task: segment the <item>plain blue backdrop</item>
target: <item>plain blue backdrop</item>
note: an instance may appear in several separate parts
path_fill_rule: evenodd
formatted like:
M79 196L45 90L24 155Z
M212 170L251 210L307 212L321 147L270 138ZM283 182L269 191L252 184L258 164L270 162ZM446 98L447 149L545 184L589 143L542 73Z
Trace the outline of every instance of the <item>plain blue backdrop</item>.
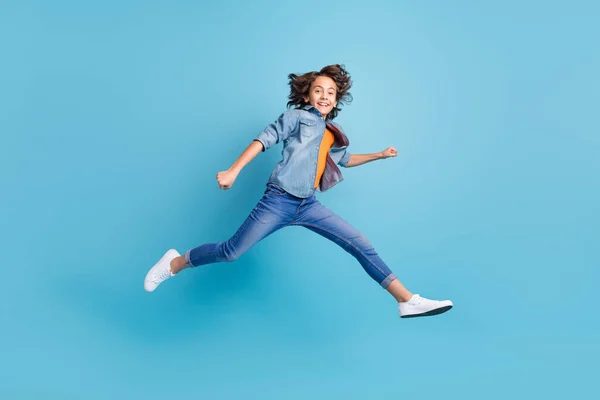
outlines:
M594 2L360 1L295 2L271 1L55 1L1 1L0 6L0 237L1 261L0 399L342 399L417 398L421 399L592 398L598 395L600 332L596 288L600 279L600 157L599 8ZM372 153L395 145L400 156L343 171L346 181L318 198L361 230L408 288L427 297L453 299L456 308L438 317L401 321L392 298L372 281L352 257L332 243L302 228L289 228L265 239L235 262L188 270L150 294L143 291L144 274L169 247L184 251L201 243L228 239L260 198L266 181L280 154L281 145L259 156L243 170L231 191L219 191L214 175L230 166L256 135L286 109L288 74L317 70L330 63L344 63L353 77L353 100L337 118L350 137L352 153Z

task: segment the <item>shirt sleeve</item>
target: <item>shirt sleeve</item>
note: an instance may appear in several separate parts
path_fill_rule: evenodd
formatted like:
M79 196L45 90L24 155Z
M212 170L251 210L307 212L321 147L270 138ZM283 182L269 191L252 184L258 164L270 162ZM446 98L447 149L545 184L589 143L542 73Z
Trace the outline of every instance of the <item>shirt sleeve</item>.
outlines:
M263 146L263 152L278 143L285 140L295 132L297 131L299 118L298 113L291 110L281 114L277 120L265 127L265 128L254 140L261 142Z
M342 148L332 148L330 151L330 155L334 162L339 165L343 167L346 167L350 159L351 153L347 151L346 147Z
M340 166L345 167L346 167L350 159L351 155L351 153L346 150L344 150L344 154L343 155L338 163Z

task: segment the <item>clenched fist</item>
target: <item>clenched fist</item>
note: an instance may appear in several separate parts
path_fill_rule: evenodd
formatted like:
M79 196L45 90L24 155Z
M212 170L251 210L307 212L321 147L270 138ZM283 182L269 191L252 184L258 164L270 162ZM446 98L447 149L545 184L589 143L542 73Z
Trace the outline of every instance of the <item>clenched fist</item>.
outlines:
M397 150L393 147L389 147L380 153L382 154L382 158L386 158L393 157L397 156L398 154Z
M237 173L233 171L227 170L228 171L223 171L218 173L216 177L220 189L226 190L230 188L231 188L237 177Z

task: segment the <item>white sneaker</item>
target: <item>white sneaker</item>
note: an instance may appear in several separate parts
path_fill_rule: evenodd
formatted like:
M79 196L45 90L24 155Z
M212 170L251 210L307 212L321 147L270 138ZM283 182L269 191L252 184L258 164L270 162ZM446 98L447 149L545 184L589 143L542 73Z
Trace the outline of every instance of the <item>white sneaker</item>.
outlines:
M149 292L154 291L161 283L170 278L174 276L170 268L170 264L173 259L181 255L174 249L169 249L163 256L149 271L146 276L144 282L144 289Z
M410 300L406 302L399 302L399 314L401 318L407 318L427 316L435 315L443 313L449 310L453 307L453 303L449 300L440 301L427 299L422 297L418 294L414 294Z

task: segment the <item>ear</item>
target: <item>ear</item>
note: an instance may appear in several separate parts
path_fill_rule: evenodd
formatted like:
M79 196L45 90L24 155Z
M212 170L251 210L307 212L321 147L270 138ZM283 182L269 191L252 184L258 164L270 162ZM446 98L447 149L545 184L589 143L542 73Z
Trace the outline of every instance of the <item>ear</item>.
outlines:
M307 96L304 97L304 102L307 103L309 103L309 97Z

